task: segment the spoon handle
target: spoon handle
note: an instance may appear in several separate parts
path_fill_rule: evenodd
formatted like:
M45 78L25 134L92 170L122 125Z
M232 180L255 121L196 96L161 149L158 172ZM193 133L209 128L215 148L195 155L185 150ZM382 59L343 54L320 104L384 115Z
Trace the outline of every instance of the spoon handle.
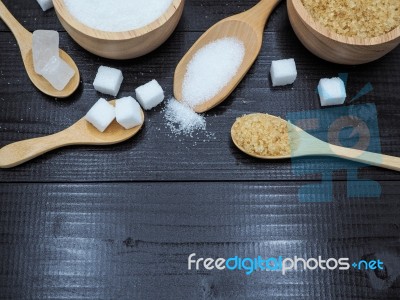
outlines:
M65 146L75 144L73 138L67 136L64 131L52 135L31 139L21 141L10 144L0 149L0 168L12 168L41 155L55 149Z
M270 15L274 9L282 0L261 0L260 2L250 9L240 14L232 17L235 18L236 16L240 19L252 25L257 28L262 32L268 19Z
M14 35L17 41L21 51L24 54L28 52L30 50L31 46L30 47L32 37L31 33L24 28L15 18L6 7L3 3L4 2L0 1L0 17L4 22L10 29Z
M388 169L398 171L400 171L400 158L392 156L375 153L348 148L338 146L329 144L330 148L333 152L332 156L338 157L366 164Z

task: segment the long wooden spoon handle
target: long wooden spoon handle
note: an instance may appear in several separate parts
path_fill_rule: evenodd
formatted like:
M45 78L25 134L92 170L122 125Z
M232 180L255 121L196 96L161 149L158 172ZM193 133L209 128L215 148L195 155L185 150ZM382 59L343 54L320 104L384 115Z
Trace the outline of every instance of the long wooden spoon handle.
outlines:
M282 0L261 0L259 3L250 9L241 14L237 15L238 16L243 20L252 25L259 28L261 30L263 30L268 19L270 15L274 9L281 1Z
M0 2L0 17L10 29L14 35L22 52L26 53L26 52L30 50L30 41L32 38L31 33L24 28L15 18L1 1Z
M353 149L338 146L334 145L330 145L330 147L333 152L333 156L342 158L371 165L397 171L400 171L400 158L392 156L375 153Z
M0 168L12 168L41 155L55 149L65 146L73 144L74 143L66 143L69 139L62 132L51 135L17 142L8 145L0 149Z

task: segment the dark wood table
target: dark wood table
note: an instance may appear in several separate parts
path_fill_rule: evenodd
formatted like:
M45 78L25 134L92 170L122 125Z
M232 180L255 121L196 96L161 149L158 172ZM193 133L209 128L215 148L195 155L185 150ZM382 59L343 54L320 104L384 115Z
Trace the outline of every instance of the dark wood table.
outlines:
M283 299L400 299L400 174L393 171L344 163L326 158L317 158L292 161L258 161L239 152L230 141L230 128L235 119L245 113L266 112L284 117L310 118L316 114L326 121L331 109L321 109L315 89L320 78L348 74L349 102L341 108L344 115L353 113L376 129L371 137L374 149L390 155L400 156L400 47L379 61L361 66L341 66L322 61L307 51L298 40L291 28L286 11L286 4L282 2L272 15L265 30L263 48L257 61L235 92L220 106L206 113L207 129L214 137L199 135L192 138L173 135L166 125L161 106L147 113L145 127L136 137L122 144L106 147L79 146L57 150L13 169L0 171L0 299L203 299L226 298ZM49 29L60 31L61 47L73 57L80 69L82 81L78 91L71 97L64 100L47 97L34 88L25 73L16 43L9 29L0 21L0 146L21 140L50 134L62 130L83 116L100 96L92 85L98 66L105 65L122 69L125 78L119 96L132 95L136 87L156 78L171 97L174 70L181 57L204 31L220 19L250 8L257 0L214 1L208 0L189 0L177 30L164 45L149 55L129 61L113 61L93 56L74 43L58 22L54 10L43 13L35 1L5 0L5 5L28 30ZM192 253L204 258L255 257L348 257L351 262L379 260L384 261L384 269L291 271L287 273L259 271L247 276L244 271L188 270L188 256ZM270 61L290 57L296 58L299 76L293 86L273 88L269 78ZM353 97L368 84L372 85L373 90L349 103Z

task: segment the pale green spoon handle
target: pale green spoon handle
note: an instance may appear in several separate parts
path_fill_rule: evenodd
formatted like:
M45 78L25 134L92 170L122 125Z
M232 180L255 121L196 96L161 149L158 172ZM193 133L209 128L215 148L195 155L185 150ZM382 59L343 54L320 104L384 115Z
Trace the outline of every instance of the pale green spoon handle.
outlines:
M359 150L355 149L347 148L329 144L330 148L332 151L331 156L342 158L366 164L397 171L400 171L400 158L392 156L364 151Z

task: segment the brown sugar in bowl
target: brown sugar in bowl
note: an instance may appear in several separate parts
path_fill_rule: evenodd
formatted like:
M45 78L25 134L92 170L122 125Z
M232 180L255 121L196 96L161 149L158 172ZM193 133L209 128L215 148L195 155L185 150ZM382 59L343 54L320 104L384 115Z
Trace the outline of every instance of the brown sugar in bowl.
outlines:
M332 30L328 29L314 20L312 16L303 5L301 0L288 0L287 5L288 13L291 24L295 33L299 39L307 49L317 56L325 60L335 63L347 65L358 65L374 61L382 57L397 47L400 43L400 26L385 34L371 38L349 37L338 34Z
M155 21L143 27L132 30L120 32L108 32L94 29L79 22L68 10L63 0L53 0L54 7L59 20L64 28L76 43L88 51L102 57L119 60L135 58L146 54L154 50L166 41L175 29L182 15L185 2L185 0L174 0L165 13Z

